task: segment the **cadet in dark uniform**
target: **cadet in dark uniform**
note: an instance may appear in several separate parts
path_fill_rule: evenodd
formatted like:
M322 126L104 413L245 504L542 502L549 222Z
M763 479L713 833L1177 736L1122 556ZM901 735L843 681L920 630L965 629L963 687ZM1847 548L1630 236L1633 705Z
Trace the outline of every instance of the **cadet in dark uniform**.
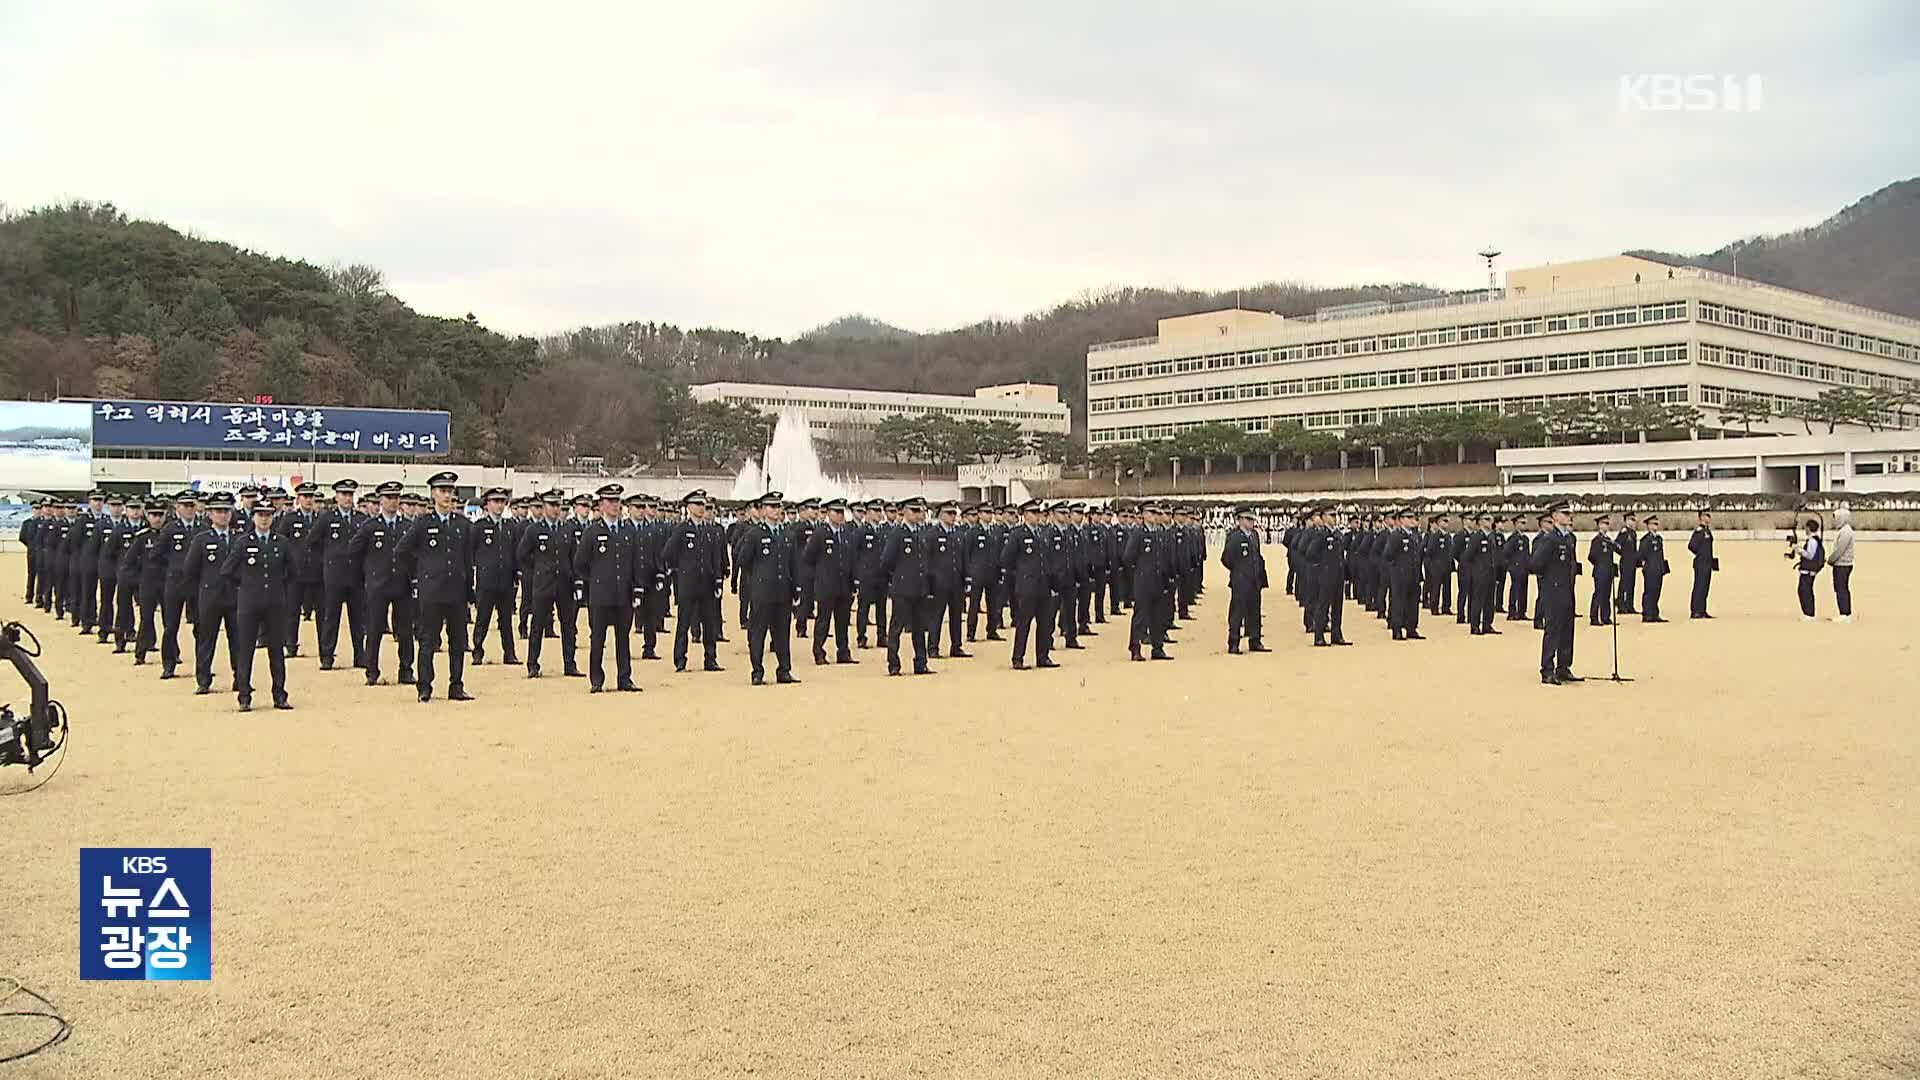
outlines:
M902 675L899 639L903 630L909 636L913 654L915 675L932 674L927 655L928 626L932 619L927 555L929 542L923 519L926 506L922 499L908 499L903 507L908 519L892 533L881 564L889 582L888 596L892 611L886 631L888 675Z
M1151 660L1172 660L1165 651L1167 619L1167 610L1172 604L1171 590L1172 552L1168 537L1170 531L1165 527L1166 509L1148 506L1145 510L1148 524L1133 535L1123 561L1133 568L1132 598L1134 605L1130 630L1129 654L1132 661L1145 660L1140 651L1143 645L1151 646ZM1296 586L1304 591L1311 587L1301 580Z
M1505 613L1507 621L1525 621L1529 616L1529 578L1528 565L1530 553L1529 537L1525 530L1525 517L1517 514L1513 520L1513 531L1505 539L1502 545L1500 564L1507 579L1507 590Z
M1596 533L1589 546L1587 561L1593 568L1594 581L1589 611L1590 626L1610 625L1613 621L1612 604L1614 599L1615 559L1617 553L1608 515L1601 515L1595 519Z
M811 575L816 609L812 651L816 666L828 664L826 647L830 626L835 640L835 664L858 664L851 651L849 637L855 580L856 561L859 553L858 530L847 522L847 503L837 498L825 504L826 521L815 530L800 559Z
M1316 509L1315 514L1319 521L1320 549L1314 562L1318 580L1317 618L1313 627L1316 646L1352 646L1344 637L1343 625L1348 536L1347 529L1337 526L1334 507L1327 505ZM1323 640L1323 635L1329 635L1331 640Z
M473 520L468 535L468 558L474 573L474 619L472 635L472 662L476 665L484 664L486 637L497 622L503 663L519 665L513 634L513 611L517 586L513 534L502 515L511 495L505 488L491 488L483 496L483 513Z
M1574 652L1574 580L1578 565L1568 503L1562 502L1547 508L1552 517L1551 526L1542 528L1535 537L1529 561L1531 569L1540 576L1541 585L1538 606L1545 616L1540 659L1541 683L1555 685L1585 681L1570 670Z
M113 631L116 612L116 583L120 549L133 528L125 518L124 500L118 496L111 496L106 501L107 510L100 520L94 550L93 579L96 585L94 628L97 643L106 644Z
M1470 588L1469 619L1472 635L1500 635L1492 624L1501 580L1504 576L1500 564L1502 539L1487 514L1479 514L1476 520L1476 528L1469 536Z
M1421 573L1425 556L1424 538L1417 528L1418 516L1414 511L1402 509L1397 515L1398 519L1383 551L1389 583L1389 626L1394 640L1424 640L1418 632L1422 585Z
M472 572L466 556L471 525L455 498L456 473L439 472L428 479L434 506L413 519L401 539L398 553L401 564L413 568L414 619L417 645L417 698L423 703L431 701L435 676L434 658L445 632L449 675L447 698L454 701L474 700L465 690L463 679L468 643L468 603L472 593Z
M1623 526L1615 538L1615 548L1619 561L1615 608L1617 614L1624 615L1635 614L1635 575L1638 568L1639 542L1636 528L1637 522L1635 514L1629 512L1623 515Z
M132 545L135 537L148 533L142 501L135 499L124 503L124 516L117 526L112 565L102 569L103 587L109 572L115 584L112 594L111 634L116 654L124 654L135 635L137 612L136 595L138 591L140 566L133 559ZM107 634L107 616L103 612L102 633Z
M1654 623L1667 621L1658 612L1664 578L1671 569L1664 556L1664 542L1660 532L1660 522L1657 515L1649 515L1646 521L1646 530L1640 542L1636 562L1644 580L1641 613L1643 622Z
M575 592L574 544L568 524L563 518L564 492L556 489L542 495L542 515L530 518L520 529L515 555L530 606L527 663L528 678L542 678L541 660L544 640L554 634L554 617L564 596L570 606ZM577 665L576 629L572 618L563 618L559 627L565 677L585 677Z
M156 623L163 596L167 565L164 532L167 516L165 502L160 502L145 508L146 526L129 541L121 572L121 587L124 595L131 582L138 608L138 624L134 639L134 665L143 666L157 639Z
M322 671L334 668L342 605L346 608L353 668L365 667L363 613L365 606L363 584L359 567L352 558L351 547L353 537L366 518L355 506L356 481L343 479L333 484L336 506L316 516L308 542L310 555L321 565L323 598L318 620L318 634L320 666Z
M193 590L195 609L195 666L196 694L204 695L212 693L212 667L215 650L222 632L226 635L231 669L237 680L242 649L236 631L232 581L221 572L233 538L230 527L234 498L227 493L216 493L207 500L211 526L194 534L188 544L186 579L188 587Z
M927 640L927 655L931 660L941 657L941 630L944 622L948 633L948 656L952 658L972 658L962 647L962 626L966 595L965 561L967 556L965 539L958 527L958 503L944 502L938 506L937 520L925 527L925 552L928 598L923 607Z
M45 517L46 512L43 500L37 499L31 503L31 516L21 524L17 537L26 553L26 580L24 597L30 604L37 601L38 544L36 535Z
M885 637L887 625L887 579L882 560L894 527L885 520L885 501L876 499L866 505L866 519L859 532L859 549L856 559L857 613L856 618L857 646L863 649L871 647L868 635L870 614L873 631L872 644L880 644Z
M270 672L273 708L283 710L291 709L286 684L286 667L284 659L284 636L287 625L288 586L292 575L291 542L272 533L274 511L270 503L261 502L253 508L253 528L231 541L221 572L232 584L236 604L235 640L245 644L234 652L234 678L240 712L250 711L253 687L251 682L255 639L263 634Z
M815 601L811 568L802 561L795 566L798 597L794 608L795 634L805 641L808 637L808 623L813 617ZM791 533L790 542L796 554L804 552L821 525L818 516L820 500L808 497L797 505L797 518L788 527Z
M179 629L192 593L188 580L190 557L189 544L198 527L194 519L195 500L190 493L183 492L175 498L175 514L162 529L161 543L165 567L162 605L161 676L163 680L175 678L182 658L179 643Z
M1001 641L998 604L1000 573L998 565L999 548L1004 534L1004 528L989 518L993 517L990 508L972 505L967 512L968 522L963 528L967 622L966 641L976 642L981 614L984 607L987 624L987 641Z
M704 490L695 490L682 497L686 518L668 527L660 564L669 571L676 610L673 658L676 672L687 671L690 638L697 634L704 651L704 671L717 672L724 670L717 660L717 644L722 638L721 600L729 570L728 547L723 529L709 518L709 501Z
M1075 597L1080 572L1073 549L1074 537L1069 533L1070 503L1056 501L1049 509L1050 520L1043 522L1040 528L1048 548L1047 560L1053 592L1050 607L1063 640L1061 647L1066 650L1081 650L1085 647L1079 644Z
M748 643L753 685L765 685L764 657L770 640L776 663L776 681L784 685L800 682L791 673L791 612L798 600L796 572L800 554L792 547L793 533L784 525L784 496L779 492L768 492L755 503L762 516L742 529L736 554L741 593L749 597Z
M350 557L359 564L367 612L365 658L367 686L381 684L380 658L384 636L393 634L398 654L398 684L412 684L415 648L410 572L398 552L409 523L398 512L403 487L396 481L386 481L376 488L380 511L360 524L350 543ZM293 581L289 586L289 628L297 632L298 564L294 555ZM290 557L300 548L295 529L282 529Z
M600 515L585 527L574 553L574 573L584 581L590 636L590 691L599 694L605 687L604 651L607 634L612 631L615 645L617 691L639 692L632 680L631 628L633 615L644 600L639 569L637 528L621 521L622 486L614 482L598 489Z
M276 519L275 531L290 541L294 575L288 607L289 627L286 637L286 656L300 655L300 624L303 619L317 618L324 596L322 563L312 550L314 524L317 516L314 505L318 484L303 482L295 486L295 506Z
M1004 539L1000 556L1000 568L1012 601L1013 629L1012 665L1017 671L1026 669L1025 658L1029 637L1037 629L1034 653L1038 668L1052 668L1060 666L1051 659L1053 626L1051 548L1042 526L1042 503L1034 499L1021 507L1024 522L1010 527Z
M1711 512L1703 510L1698 512L1696 527L1691 536L1688 545L1692 558L1694 576L1689 618L1702 619L1712 618L1707 609L1712 574L1718 569L1718 562L1714 555Z
M1257 516L1251 508L1243 507L1236 511L1237 527L1229 531L1224 540L1221 562L1229 574L1230 598L1227 622L1228 654L1241 654L1240 642L1243 632L1251 652L1271 652L1263 643L1262 628L1261 591L1268 587L1268 579L1256 526Z

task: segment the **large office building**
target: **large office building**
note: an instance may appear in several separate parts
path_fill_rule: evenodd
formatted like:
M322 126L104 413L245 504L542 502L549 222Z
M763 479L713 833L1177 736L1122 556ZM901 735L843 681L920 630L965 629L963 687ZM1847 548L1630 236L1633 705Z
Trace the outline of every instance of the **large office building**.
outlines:
M1686 403L1701 409L1708 427L1742 428L1719 422L1714 410L1737 395L1770 403L1777 417L1752 425L1755 433L1804 432L1788 414L1829 388L1908 390L1920 384L1920 321L1712 272L1620 256L1508 272L1504 289L1399 305L1350 305L1299 318L1235 309L1160 320L1157 337L1094 345L1087 354L1089 446L1163 438L1204 423L1226 421L1258 433L1286 420L1329 432L1419 411L1483 409L1514 412L1573 397ZM1887 427L1920 428L1920 411L1909 409L1882 416Z
M978 388L972 396L728 382L692 385L690 391L695 400L747 404L769 414L795 413L804 418L817 439L829 440L858 451L870 444L877 424L891 416L944 416L963 421L1005 421L1017 425L1023 433L1070 433L1071 409L1059 400L1058 387L1049 384L1021 383Z

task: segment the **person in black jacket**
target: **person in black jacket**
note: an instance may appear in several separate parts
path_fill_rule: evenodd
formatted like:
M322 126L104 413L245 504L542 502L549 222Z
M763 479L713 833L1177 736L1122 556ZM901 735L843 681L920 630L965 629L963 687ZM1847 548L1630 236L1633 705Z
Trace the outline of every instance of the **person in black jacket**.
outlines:
M928 547L930 543L924 519L926 503L917 497L906 501L903 507L907 519L891 535L881 563L889 581L888 597L893 610L886 634L888 675L902 675L899 641L902 632L908 633L912 646L914 675L934 674L928 663L927 637L933 618L933 603L929 580Z
M394 637L398 655L398 684L413 684L415 647L410 574L399 557L399 546L410 524L400 514L402 486L394 480L377 486L378 512L361 523L350 542L349 555L359 565L367 614L365 656L366 686L380 685L382 640L390 633ZM297 633L301 583L300 537L308 531L303 527L283 526L279 533L285 538L292 562L287 602L289 631Z
M1268 587L1268 579L1256 524L1257 516L1251 508L1243 507L1236 511L1237 528L1229 531L1224 541L1221 562L1229 574L1230 597L1227 624L1228 654L1241 654L1240 640L1244 632L1250 652L1271 652L1262 642L1261 591Z
M988 641L1001 641L999 604L1000 588L999 553L1004 531L991 507L976 505L967 507L963 534L967 623L966 640L971 643L976 641L983 608L986 618L986 637Z
M194 597L195 613L195 665L196 695L206 695L212 692L212 667L215 650L222 632L226 635L231 669L238 677L240 644L236 631L232 582L221 571L233 537L230 526L234 500L231 494L216 493L208 499L210 526L195 533L187 544L186 582Z
M1615 538L1615 549L1619 560L1615 604L1617 614L1624 615L1635 614L1635 577L1638 566L1640 545L1638 536L1636 515L1631 512L1623 514L1623 526Z
M542 678L541 659L545 640L554 634L554 615L564 600L569 606L574 602L576 586L573 539L564 517L565 494L556 488L540 496L541 511L523 524L519 531L515 555L529 604L527 670L528 678ZM586 677L577 665L576 629L572 618L563 618L558 626L565 677Z
M1667 621L1659 614L1659 605L1665 576L1671 568L1664 556L1664 542L1660 529L1660 521L1657 515L1650 515L1646 520L1646 530L1641 539L1636 563L1643 579L1641 615L1643 622L1654 623Z
M682 498L687 517L670 528L661 563L668 568L677 609L673 654L675 670L683 673L687 668L690 638L696 630L704 651L703 671L718 672L724 670L717 661L717 644L722 635L721 599L728 574L728 546L722 529L708 518L709 504L705 491L694 490ZM841 646L845 649L845 633L842 625Z
M30 604L37 601L38 542L35 536L46 516L46 508L43 499L35 499L31 504L31 514L20 526L17 537L26 553L26 580L24 596Z
M263 639L270 669L272 702L275 709L291 710L283 649L287 621L288 585L292 575L291 542L271 532L274 512L270 503L260 502L254 506L252 527L237 534L230 544L220 572L230 582L235 600L234 638L244 645L234 651L234 679L240 712L251 711L253 685L251 681L256 639Z
M796 684L800 681L791 672L791 649L792 613L799 600L796 572L800 554L792 546L793 532L786 527L784 494L773 490L755 502L761 516L741 531L736 554L741 593L749 596L748 643L752 685L765 685L765 654L770 642L776 665L776 683Z
M1595 518L1596 533L1589 544L1587 560L1593 568L1593 589L1589 609L1589 621L1592 626L1610 625L1613 620L1614 581L1616 576L1615 561L1618 550L1612 533L1610 515L1601 515Z
M121 570L122 593L126 593L128 582L132 582L138 609L138 627L134 637L134 665L144 666L148 654L153 651L157 639L156 622L162 599L166 574L166 551L163 537L168 513L163 500L148 506L144 510L146 524L129 542Z
M288 619L285 654L292 657L300 654L300 624L304 618L317 616L323 600L322 566L311 547L316 514L314 501L319 486L311 482L303 482L294 487L295 505L278 516L274 523L274 531L289 541L293 576L289 586Z
M800 558L811 577L815 614L812 652L816 665L827 666L826 643L831 629L836 643L835 662L842 664L859 663L852 655L849 637L859 542L857 528L847 523L847 503L835 498L825 504L826 522L817 524Z
M1148 522L1132 535L1123 561L1133 568L1133 601L1135 605L1130 628L1129 656L1131 660L1142 661L1150 658L1140 654L1143 645L1150 647L1152 660L1171 660L1171 656L1165 652L1167 615L1172 605L1172 547L1165 522L1170 515L1164 507L1147 507L1142 510ZM1295 585L1304 592L1308 587L1303 565L1302 574Z
M858 530L858 549L855 558L856 592L856 646L865 649L882 642L886 633L887 619L887 582L882 560L893 528L886 520L886 504L884 500L870 500L865 509L865 519ZM873 630L871 643L869 637L870 617Z
M1414 511L1402 509L1397 515L1398 519L1382 553L1389 580L1389 626L1394 640L1424 640L1418 629L1422 597L1421 571L1425 560L1424 538L1417 526L1418 516Z
M464 687L464 668L468 643L468 606L473 588L471 567L467 560L468 536L471 524L456 500L457 473L440 471L428 479L434 506L414 518L401 538L397 554L402 564L412 567L416 644L416 689L419 702L431 701L435 678L434 655L439 651L443 630L446 638L448 669L447 698L452 701L474 700Z
M346 610L352 667L365 667L363 613L365 607L363 585L359 568L350 554L353 536L367 517L354 506L358 484L350 479L342 479L333 484L335 506L316 516L308 541L310 558L318 562L321 568L323 599L318 618L318 648L321 671L334 668L343 605Z
M1718 562L1714 555L1714 540L1712 532L1712 517L1710 511L1700 510L1697 516L1697 526L1690 537L1688 547L1692 556L1693 572L1693 586L1690 605L1690 619L1712 619L1707 610L1712 575L1718 568Z
M1562 502L1549 507L1551 526L1542 528L1535 538L1529 560L1531 568L1540 576L1541 586L1538 604L1546 618L1540 654L1541 683L1556 685L1584 681L1570 670L1574 654L1574 578L1578 567L1569 504Z
M1507 621L1524 621L1529 618L1529 578L1530 536L1526 530L1526 518L1517 514L1512 521L1513 531L1502 542L1501 565L1507 579L1505 613Z
M610 630L614 636L617 691L639 692L632 680L631 628L633 615L645 603L643 582L651 577L641 575L638 526L621 518L623 486L614 482L598 489L600 515L584 529L574 553L574 574L584 581L590 633L589 672L591 693L603 692L605 685L604 651L606 637Z
M941 631L943 621L948 632L948 657L953 658L971 658L962 646L962 626L966 595L965 539L958 526L958 504L948 501L938 507L938 520L928 524L925 529L928 600L924 607L928 658L937 660L941 655Z
M473 568L475 605L472 639L472 662L476 665L485 664L486 637L497 622L503 663L518 666L513 629L513 614L518 582L512 531L502 515L510 498L510 492L498 487L487 490L483 498L483 513L474 520L468 534L468 559Z
M1030 636L1034 635L1036 665L1042 668L1059 667L1051 658L1053 625L1050 547L1043 533L1041 501L1033 499L1021 507L1023 522L1010 528L1001 546L999 566L1012 600L1013 626L1012 666L1017 670L1026 670L1025 657Z

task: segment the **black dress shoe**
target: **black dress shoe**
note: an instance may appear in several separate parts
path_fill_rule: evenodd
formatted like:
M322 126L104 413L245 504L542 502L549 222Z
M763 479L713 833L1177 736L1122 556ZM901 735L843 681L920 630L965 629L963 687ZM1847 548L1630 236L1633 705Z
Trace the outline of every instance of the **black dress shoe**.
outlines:
M1146 662L1146 657L1137 652L1130 652L1129 657L1130 661L1135 662Z
M244 697L240 697L238 704L238 711L243 712L250 712L252 707L250 698Z
M911 673L916 676L931 675L937 674L934 670L924 665L916 665Z
M517 666L522 662L517 656L509 654L503 658L502 663L508 666Z
M644 661L657 661L662 658L653 650L647 650L642 653L640 659Z
M1550 674L1542 674L1541 679L1541 683L1545 685L1560 685L1561 680L1557 676Z
M1273 651L1271 648L1260 644L1248 645L1248 651L1254 653L1269 653Z
M1058 663L1049 659L1047 660L1038 661L1035 666L1042 669L1052 669L1061 667Z
M1585 681L1584 677L1578 676L1569 671L1555 673L1557 680L1563 683L1576 683Z
M1023 661L1013 661L1012 666L1013 670L1028 670L1028 665Z
M293 707L288 699L282 698L273 702L273 708L277 710L286 711L291 711Z
M1150 654L1149 659L1153 661L1166 661L1174 659L1174 658L1162 651L1155 651Z
M462 688L456 688L450 690L447 695L449 701L469 701L476 700L474 696L468 693Z
M202 685L196 687L194 692L196 696L203 696L211 694L212 690L210 685Z
M563 677L574 678L583 678L587 677L587 673L576 667L570 666L563 671Z
M1482 631L1486 635L1500 636L1504 632L1489 627Z
M1063 649L1073 651L1084 651L1085 647L1075 642L1073 643L1069 643L1062 646Z
M997 642L1006 640L1004 636L997 633L989 632L986 637L986 640L992 642Z
M676 673L685 673L687 670L687 664L683 661L675 662L674 669Z
M365 678L365 685L370 686L376 686L380 684L380 676L375 672L368 672Z
M1243 650L1237 645L1229 645L1227 652L1230 655L1241 655Z
M703 671L710 672L721 672L726 669L716 662L708 662L703 665Z
M486 662L484 654L476 651L472 656L470 662L473 666L484 666Z
M623 682L616 685L616 690L620 692L630 692L635 693L642 692L642 688L630 682Z
M421 703L429 703L432 699L432 693L428 690L422 690L417 695L417 700Z
M1406 635L1406 640L1425 640L1425 636L1416 632L1410 631Z
M963 650L952 651L948 654L950 658L960 659L973 658L973 654Z
M1669 620L1659 617L1655 617L1647 618L1643 617L1643 623L1664 623Z
M398 685L410 685L414 684L416 680L413 671L402 669L395 680Z
M1334 646L1349 647L1353 645L1352 642L1337 638L1330 643Z
M527 678L532 679L540 679L543 675L542 670L536 666L530 666L527 672Z
M776 674L776 682L781 685L796 685L802 681L790 674Z
M170 680L179 677L177 672L172 668L164 667L160 676L161 680Z
M594 685L590 687L590 693L595 694L599 694L604 692L604 687L600 685Z

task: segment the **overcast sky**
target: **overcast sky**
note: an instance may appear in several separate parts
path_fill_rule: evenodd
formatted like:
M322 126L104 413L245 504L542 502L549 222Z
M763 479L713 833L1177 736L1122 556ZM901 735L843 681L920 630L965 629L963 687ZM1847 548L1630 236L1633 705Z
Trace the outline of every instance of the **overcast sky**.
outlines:
M1331 284L1402 280L1465 288L1483 281L1476 249L1493 242L1511 267L1646 247L1707 251L1739 236L1804 227L1889 182L1920 174L1920 4L1910 0L1544 3L1446 2L1334 4L985 0L965 4L769 2L579 4L566 0L231 0L0 0L0 200L16 207L83 197L274 255L373 263L414 307L528 334L635 318L788 335L856 310L921 331L1041 309L1086 288L1118 283L1223 287L1281 278ZM1622 99L1623 75L1758 76L1759 111L1660 111L1653 81Z

